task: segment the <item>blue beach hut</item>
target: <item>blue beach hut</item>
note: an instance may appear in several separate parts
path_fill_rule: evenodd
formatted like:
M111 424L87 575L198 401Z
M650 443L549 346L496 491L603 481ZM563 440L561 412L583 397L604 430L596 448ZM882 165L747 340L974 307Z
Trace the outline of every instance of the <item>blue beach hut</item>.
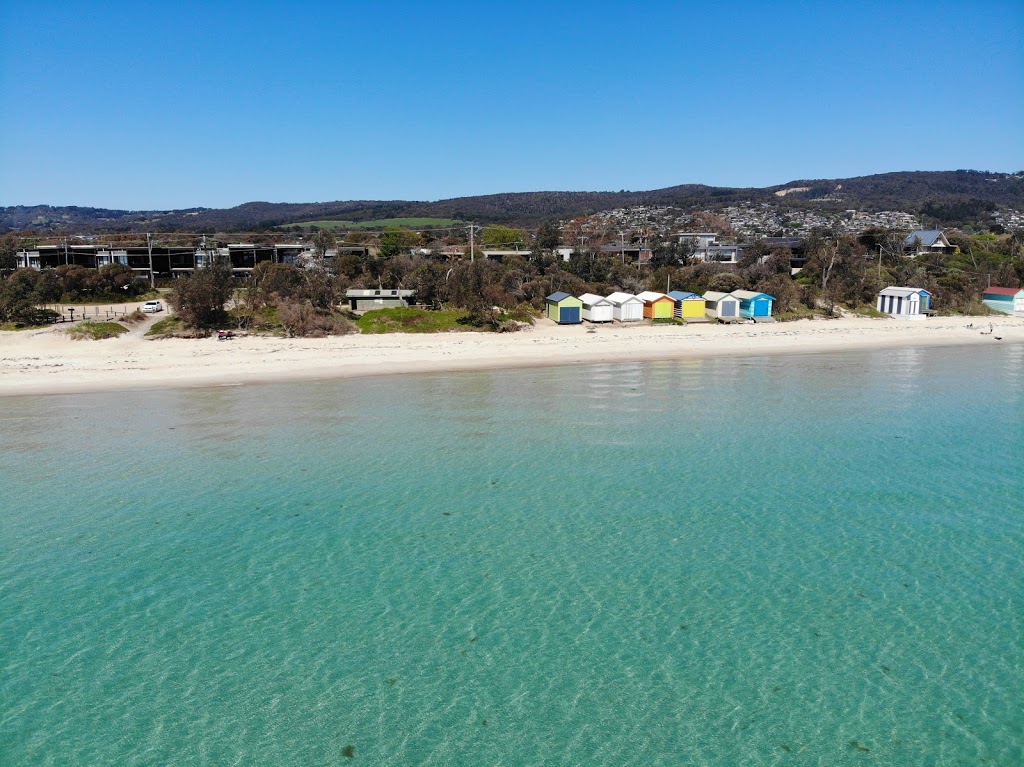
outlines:
M770 295L753 291L741 290L736 290L730 294L740 300L740 316L751 319L771 317L773 304L776 299Z

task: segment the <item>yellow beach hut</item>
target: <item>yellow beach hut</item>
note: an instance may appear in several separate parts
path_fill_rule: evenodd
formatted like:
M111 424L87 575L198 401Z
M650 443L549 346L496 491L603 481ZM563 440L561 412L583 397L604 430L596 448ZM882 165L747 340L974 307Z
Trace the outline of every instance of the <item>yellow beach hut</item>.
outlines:
M667 294L674 302L674 316L689 321L702 321L706 320L706 302L703 296L695 293L683 291L673 291Z

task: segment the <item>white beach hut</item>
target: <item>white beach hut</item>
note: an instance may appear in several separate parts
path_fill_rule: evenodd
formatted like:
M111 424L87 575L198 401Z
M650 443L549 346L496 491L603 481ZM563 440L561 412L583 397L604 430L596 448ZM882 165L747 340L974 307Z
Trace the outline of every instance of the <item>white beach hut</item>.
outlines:
M605 298L612 304L613 310L613 318L621 322L628 322L641 321L643 317L644 302L635 295L622 292L614 292Z
M924 320L931 308L930 304L931 294L927 290L909 287L890 286L879 292L877 300L877 310L898 319L919 320Z
M740 317L740 300L732 294L715 291L708 291L704 293L707 316L724 321L738 321Z
M585 293L578 296L583 303L582 310L582 318L593 323L602 322L611 322L614 318L614 306L609 300L599 295L589 293Z

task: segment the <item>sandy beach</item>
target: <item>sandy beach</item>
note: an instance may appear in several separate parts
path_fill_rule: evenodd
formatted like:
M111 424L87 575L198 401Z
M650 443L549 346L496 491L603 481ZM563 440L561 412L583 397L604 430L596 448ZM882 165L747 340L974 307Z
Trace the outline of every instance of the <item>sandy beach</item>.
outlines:
M143 334L153 320L114 340L76 341L69 338L61 325L41 330L0 333L0 395L15 395L227 385L412 373L747 355L806 353L913 346L1024 343L1024 319L1011 317L946 317L914 322L880 319L809 320L774 324L659 326L642 325L558 326L545 319L523 332L512 334L483 333L356 335L318 339L290 339L242 335L229 341L207 339L146 339Z

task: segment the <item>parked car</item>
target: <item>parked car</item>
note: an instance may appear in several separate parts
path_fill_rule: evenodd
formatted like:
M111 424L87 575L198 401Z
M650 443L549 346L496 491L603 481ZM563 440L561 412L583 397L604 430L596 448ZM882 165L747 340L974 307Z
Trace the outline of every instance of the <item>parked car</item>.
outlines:
M142 311L145 313L157 313L162 311L163 307L161 301L157 300L151 300L145 302L142 307Z

